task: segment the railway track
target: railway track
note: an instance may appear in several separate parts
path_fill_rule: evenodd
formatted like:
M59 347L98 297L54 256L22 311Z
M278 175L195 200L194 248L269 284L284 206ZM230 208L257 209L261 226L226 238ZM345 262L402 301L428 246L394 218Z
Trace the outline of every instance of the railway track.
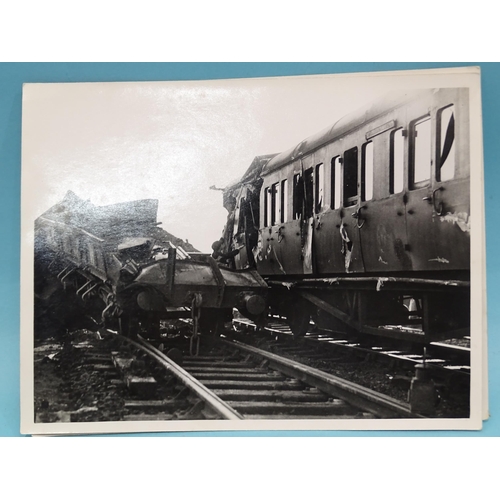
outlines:
M306 346L318 347L321 343L321 348L326 354L341 350L353 351L363 355L373 355L387 357L410 368L425 362L434 372L440 372L449 376L456 376L463 380L469 379L470 373L470 348L441 342L434 342L425 347L425 352L421 345L407 345L407 343L377 338L355 341L341 333L321 330L313 327L301 339ZM260 330L265 335L271 335L277 339L291 340L294 336L284 321L275 318ZM254 336L257 329L256 325L246 318L235 318L233 323L237 329L251 331ZM300 343L294 342L295 349L304 349L304 347L297 347Z
M311 367L237 341L219 339L204 347L198 356L182 355L190 351L185 338L179 338L177 342L169 342L168 355L162 352L162 346L154 345L139 337L133 340L113 334L106 335L101 340L89 334L89 340L79 339L54 349L44 363L56 363L63 381L58 391L62 399L56 404L39 401L38 422L77 421L207 420L214 419L236 420L255 419L338 419L415 418L420 416L411 413L408 405L387 396Z
M140 338L138 342L127 341L145 352L190 391L198 401L194 403L190 414L208 411L209 418L237 419L249 419L380 418L417 418L421 416L410 413L409 406L392 398L310 367L236 341L219 340L209 351L198 356L185 356L181 366L148 342Z
M76 357L71 363L73 368L87 374L82 380L100 387L105 403L98 402L102 395L91 398L82 389L80 399L64 406L64 418L74 421L111 420L246 419L301 419L420 418L411 412L407 401L416 366L424 361L423 353L385 339L353 340L338 332L321 331L315 328L299 339L295 339L285 323L275 317L261 332L246 318L233 319L233 329L224 331L221 339L204 340L199 356L189 356L189 324L183 324L177 333L171 329L163 331L163 342L169 347L166 355L158 340L154 345L139 338L135 341L111 333L99 341L78 361ZM450 418L467 417L469 410L470 348L434 342L426 349L425 362L436 384L437 397L440 401L435 412L426 413L426 416ZM79 341L72 351L84 352L86 342Z
M431 416L446 418L465 418L470 414L470 348L442 343L434 343L428 346L425 353L422 346L406 345L394 340L385 341L379 338L362 338L355 340L340 332L327 332L319 330L311 323L311 330L303 337L296 339L284 321L275 318L264 328L258 330L249 320L240 318L233 321L233 331L229 337L243 342L247 342L295 361L304 362L321 370L352 381L386 394L402 401L409 401L410 390L418 371L424 365L426 377L432 380L432 390L429 394L429 402L434 398L433 409L425 411Z

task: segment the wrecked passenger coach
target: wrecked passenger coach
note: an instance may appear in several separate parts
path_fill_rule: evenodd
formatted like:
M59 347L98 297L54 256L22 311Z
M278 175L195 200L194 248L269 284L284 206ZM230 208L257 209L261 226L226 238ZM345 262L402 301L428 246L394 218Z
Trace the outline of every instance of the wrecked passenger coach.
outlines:
M242 248L232 265L240 269L255 267L270 287L269 302L276 312L285 316L295 334L300 335L308 329L310 317L324 327L426 342L470 334L470 182L468 89L430 89L395 94L339 120L333 125L284 152L262 160L256 159L241 181L227 188L224 200L233 196L233 207L226 204L234 225L226 233L226 244L230 250Z
M234 271L217 264L212 257L198 253L192 246L159 228L156 218L158 200L142 200L101 207L97 207L68 192L63 201L46 212L35 221L35 334L46 335L72 328L85 328L92 329L109 328L127 335L134 335L139 332L149 336L158 335L161 320L195 316L201 333L213 333L231 316L234 307L254 319L264 312L267 286L255 270Z

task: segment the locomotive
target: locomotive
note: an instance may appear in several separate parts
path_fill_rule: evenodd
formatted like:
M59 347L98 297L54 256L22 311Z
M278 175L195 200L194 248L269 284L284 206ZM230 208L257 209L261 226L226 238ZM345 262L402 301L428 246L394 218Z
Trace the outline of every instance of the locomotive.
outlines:
M159 228L156 221L158 200L142 200L99 207L81 199L70 191L62 201L47 211L35 221L35 335L46 336L71 329L84 328L92 330L111 329L128 336L134 336L140 332L149 337L160 336L160 322L179 318L192 317L198 333L215 334L227 319L231 320L233 308L253 318L265 312L267 285L255 270L231 270L218 264L211 256L197 252L192 246Z
M347 331L357 335L368 334L426 343L442 339L470 335L470 182L468 89L442 88L394 93L339 120L333 125L280 154L256 157L241 180L225 188L222 201L228 212L228 221L223 231L222 244L224 253L233 255L229 266L235 269L256 269L269 286L268 300L271 312L285 317L295 336L305 335L311 319L320 327Z

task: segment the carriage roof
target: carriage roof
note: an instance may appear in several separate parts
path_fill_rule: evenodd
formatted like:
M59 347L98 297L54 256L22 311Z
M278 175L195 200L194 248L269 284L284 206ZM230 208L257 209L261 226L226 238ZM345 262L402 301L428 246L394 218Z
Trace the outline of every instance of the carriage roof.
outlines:
M420 90L400 91L391 93L375 103L365 106L343 117L332 125L305 139L292 148L277 155L268 162L262 172L262 177L280 168L283 166L303 157L338 138L389 111L407 103L421 96L429 95L435 90L431 89Z

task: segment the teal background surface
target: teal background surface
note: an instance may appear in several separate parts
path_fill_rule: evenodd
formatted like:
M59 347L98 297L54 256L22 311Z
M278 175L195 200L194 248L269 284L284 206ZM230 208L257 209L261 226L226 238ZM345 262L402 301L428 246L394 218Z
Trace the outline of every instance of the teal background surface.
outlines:
M377 431L231 432L162 433L153 435L172 436L387 436L500 436L500 390L498 386L500 367L500 340L498 334L500 319L498 276L500 272L498 221L500 217L499 191L500 183L500 171L498 164L500 149L498 118L500 114L500 63L385 63L374 63L0 63L0 205L2 209L0 220L0 436L19 436L20 416L19 392L20 378L19 331L20 285L20 207L21 119L22 85L31 82L86 82L220 79L379 71L403 70L468 66L481 66L484 144L488 315L488 324L490 419L484 423L483 431Z

